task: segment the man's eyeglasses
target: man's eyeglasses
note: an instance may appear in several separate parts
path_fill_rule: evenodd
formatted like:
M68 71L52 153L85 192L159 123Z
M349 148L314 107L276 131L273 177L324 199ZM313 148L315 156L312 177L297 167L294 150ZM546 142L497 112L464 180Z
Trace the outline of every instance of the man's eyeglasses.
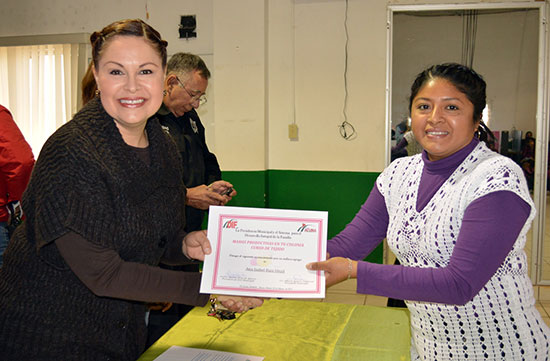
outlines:
M177 76L176 77L176 78L180 85L188 94L191 98L193 102L196 101L198 101L200 106L206 103L207 101L207 99L205 95L197 91L198 92L193 93L186 88L185 86Z

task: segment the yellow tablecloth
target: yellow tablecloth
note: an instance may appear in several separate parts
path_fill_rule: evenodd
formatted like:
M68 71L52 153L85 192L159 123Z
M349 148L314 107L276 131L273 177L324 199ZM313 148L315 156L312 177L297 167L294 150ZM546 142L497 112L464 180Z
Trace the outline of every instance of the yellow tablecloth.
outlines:
M301 361L308 360L325 361L346 360L406 361L410 360L410 339L409 314L406 309L288 300L266 300L264 305L240 315L234 320L220 321L206 315L208 308L195 308L180 321L140 357L138 361L153 360L172 345L224 351L265 357L265 361Z

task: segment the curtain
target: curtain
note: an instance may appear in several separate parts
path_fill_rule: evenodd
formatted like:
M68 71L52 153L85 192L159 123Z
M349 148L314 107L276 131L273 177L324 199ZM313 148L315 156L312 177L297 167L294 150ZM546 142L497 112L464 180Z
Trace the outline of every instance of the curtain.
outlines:
M464 10L462 17L463 22L462 33L462 54L461 63L471 68L473 67L473 63L474 59L475 51L477 28L477 18L478 10Z
M69 120L76 111L78 82L77 76L78 44L55 44L51 45L19 46L13 47L0 47L0 104L9 109L23 134L30 145L36 158L42 146L49 136L59 127Z

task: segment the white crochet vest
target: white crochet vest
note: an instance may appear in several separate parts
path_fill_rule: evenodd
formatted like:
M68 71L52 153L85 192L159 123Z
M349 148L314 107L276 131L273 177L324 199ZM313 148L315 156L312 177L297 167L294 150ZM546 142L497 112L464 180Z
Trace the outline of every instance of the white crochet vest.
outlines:
M414 156L397 159L381 175L377 181L378 188L384 197L389 216L387 238L389 246L404 266L425 268L434 267L444 267L448 264L458 235L465 210L471 202L489 193L502 190L512 191L531 205L531 213L512 250L496 273L474 299L462 307L437 303L406 301L411 315L412 347L411 352L412 360L548 360L550 330L546 327L534 305L533 287L527 273L527 258L523 249L526 241L526 235L535 214L535 209L522 171L512 160L489 150L483 143L479 143L435 194L421 212L416 211L417 192L424 164L420 154Z

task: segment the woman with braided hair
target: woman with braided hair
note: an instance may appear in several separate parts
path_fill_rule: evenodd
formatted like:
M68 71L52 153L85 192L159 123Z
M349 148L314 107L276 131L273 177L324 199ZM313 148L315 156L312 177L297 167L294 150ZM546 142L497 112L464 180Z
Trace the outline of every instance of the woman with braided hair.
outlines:
M162 103L166 60L166 43L158 32L141 20L122 20L114 23L91 35L94 79L97 85L96 95L74 117L51 136L42 149L22 201L27 218L16 231L6 252L0 277L0 360L136 360L144 350L146 338L145 302L172 302L204 306L210 297L199 293L200 277L199 272L177 272L158 268L160 262L177 265L203 259L211 249L205 231L185 233L185 187L182 182L182 167L175 145L164 132L154 115ZM262 299L218 297L232 311L242 312L261 304Z

